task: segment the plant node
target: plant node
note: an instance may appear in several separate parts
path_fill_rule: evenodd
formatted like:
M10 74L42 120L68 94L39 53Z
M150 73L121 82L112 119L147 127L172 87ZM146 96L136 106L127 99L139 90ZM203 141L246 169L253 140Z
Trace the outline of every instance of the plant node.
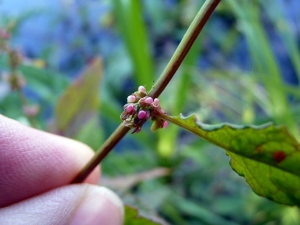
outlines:
M154 121L151 127L151 131L155 132L158 128L165 128L168 126L168 122L156 117L162 114L167 114L160 106L158 97L153 100L153 98L148 96L146 90L144 86L140 86L137 91L127 97L127 104L124 105L124 110L120 117L123 121L123 125L130 128L134 129L132 133L136 133L140 132L143 125L150 117Z

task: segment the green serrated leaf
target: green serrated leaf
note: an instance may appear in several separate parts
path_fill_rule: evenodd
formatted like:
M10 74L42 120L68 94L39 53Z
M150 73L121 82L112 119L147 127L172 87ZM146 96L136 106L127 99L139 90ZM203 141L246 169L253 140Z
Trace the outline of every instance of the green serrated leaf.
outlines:
M147 218L143 217L139 215L137 209L134 208L130 206L126 205L125 206L125 214L124 225L161 225L158 223L154 222L151 220Z
M276 202L289 205L300 205L300 146L298 142L288 131L284 126L275 126L271 123L265 124L261 126L245 126L233 125L228 123L224 123L216 125L209 125L199 122L194 114L188 117L179 116L173 117L165 115L161 117L188 130L198 136L213 143L226 150L227 154L231 157L230 164L233 169L240 175L244 177L255 193L259 195L270 199Z

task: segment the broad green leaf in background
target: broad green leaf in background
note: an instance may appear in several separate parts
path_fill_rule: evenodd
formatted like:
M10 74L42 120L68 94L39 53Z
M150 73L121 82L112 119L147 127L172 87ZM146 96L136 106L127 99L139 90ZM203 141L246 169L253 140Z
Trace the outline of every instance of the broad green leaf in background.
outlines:
M125 214L124 225L142 225L140 224L147 225L159 225L159 223L154 222L151 220L146 218L139 215L137 209L134 208L130 206L126 205L125 206Z
M95 149L101 144L102 131L99 124L98 112L97 112L99 104L99 88L102 72L102 63L100 58L96 58L86 69L66 90L59 100L56 106L54 126L55 132L68 137L74 138L87 144Z
M182 115L174 117L164 115L163 118L184 128L198 136L215 144L220 147L225 149L227 153L231 158L230 163L231 167L240 175L244 177L255 193L279 203L289 205L300 205L300 146L298 142L289 132L284 126L275 126L271 124L267 124L260 126L241 126L224 123L216 125L209 125L199 122L195 116L183 117Z

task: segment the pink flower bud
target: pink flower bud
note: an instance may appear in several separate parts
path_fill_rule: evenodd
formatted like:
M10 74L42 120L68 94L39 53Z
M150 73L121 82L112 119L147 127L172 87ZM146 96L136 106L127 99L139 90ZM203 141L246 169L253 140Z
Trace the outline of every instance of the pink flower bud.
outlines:
M160 102L158 98L155 98L153 102L154 107L155 106L159 106L159 102Z
M145 101L145 103L149 104L149 105L153 103L153 98L151 97L147 97Z
M133 104L130 104L126 107L126 111L129 115L132 111L133 113L134 107L134 105Z
M139 86L138 91L138 92L146 94L146 88L143 86Z
M124 111L123 111L120 117L122 120L126 120L130 115L128 114Z
M0 39L9 39L10 37L10 33L6 30L0 28Z
M136 101L136 97L133 95L131 95L127 97L127 102L132 103Z
M32 105L30 106L24 106L23 109L24 114L29 117L33 117L37 116L37 113L38 115L40 109L38 105Z
M139 110L138 117L140 119L144 119L148 116L147 115L146 111L142 110L140 112Z
M168 126L168 122L166 121L164 121L162 129L163 128L167 128Z
M136 127L133 131L132 134L135 133L139 133L141 131L142 127L138 126L140 127Z

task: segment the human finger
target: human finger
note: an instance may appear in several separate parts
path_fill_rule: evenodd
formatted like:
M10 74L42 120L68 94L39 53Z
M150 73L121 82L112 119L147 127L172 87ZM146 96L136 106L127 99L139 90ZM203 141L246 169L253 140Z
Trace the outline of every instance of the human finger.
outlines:
M6 206L11 204L69 183L83 167L93 155L93 151L87 146L79 142L66 138L41 131L25 126L20 123L0 115L0 193L0 207ZM99 179L100 171L98 166L92 173L85 182L97 184Z
M0 209L0 216L1 220L0 224L11 225L17 224L20 225L25 225L29 224L34 225L68 225L97 225L122 225L124 212L123 205L119 197L107 188L88 184L78 184L74 185L69 185L55 189L34 197Z

